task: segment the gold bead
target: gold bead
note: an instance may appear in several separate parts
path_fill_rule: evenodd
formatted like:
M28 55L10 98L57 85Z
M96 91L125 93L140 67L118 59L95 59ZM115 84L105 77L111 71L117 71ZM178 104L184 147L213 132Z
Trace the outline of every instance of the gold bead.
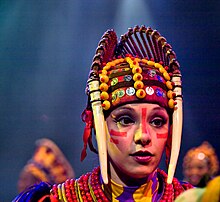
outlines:
M109 77L107 75L101 74L100 77L100 82L105 83L107 83L109 81Z
M173 89L172 82L170 81L166 81L166 85L168 89L172 90Z
M111 105L109 101L105 100L102 104L102 106L104 110L108 110L109 109Z
M169 74L165 71L163 74L164 78L168 81L170 80L170 78Z
M101 91L107 91L108 89L108 85L105 83L101 83L100 88Z
M146 63L150 66L154 66L155 64L155 62L153 61L149 61Z
M143 76L139 73L135 73L133 76L133 80L136 81L140 80L140 82L143 78Z
M100 96L102 100L107 100L109 98L109 94L107 92L103 91L103 93L102 91Z
M135 89L142 89L144 86L143 82L139 80L137 81L135 81L134 86Z
M167 97L170 99L174 98L173 97L173 91L169 90L167 93Z
M139 98L144 98L146 96L146 92L142 89L138 89L136 93L136 96Z
M154 66L159 69L159 68L163 68L163 66L159 63L155 63Z
M174 105L174 101L175 100L171 99L168 101L168 105L170 108L174 108L175 104Z
M142 74L140 73L142 73L142 68L138 66L134 66L136 67L132 68L132 72L133 74L138 73Z

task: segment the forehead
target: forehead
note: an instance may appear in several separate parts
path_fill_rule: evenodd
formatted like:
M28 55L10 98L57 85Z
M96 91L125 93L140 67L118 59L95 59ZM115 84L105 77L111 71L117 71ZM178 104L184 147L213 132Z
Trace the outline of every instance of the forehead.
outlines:
M120 106L113 110L112 112L116 112L124 110L138 111L144 108L145 109L147 109L149 111L162 111L166 112L166 109L157 104L147 103L133 103L129 104L126 104L122 106Z

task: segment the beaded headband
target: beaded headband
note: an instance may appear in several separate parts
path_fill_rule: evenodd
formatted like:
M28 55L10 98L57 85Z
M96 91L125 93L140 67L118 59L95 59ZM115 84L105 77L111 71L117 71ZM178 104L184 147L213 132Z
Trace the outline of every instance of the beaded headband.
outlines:
M134 29L130 28L127 33L121 36L120 40L118 43L116 33L112 30L106 31L99 42L93 61L87 84L86 92L89 98L87 107L82 114L82 119L86 124L83 137L84 143L84 148L81 155L81 160L85 159L87 143L89 144L91 150L95 151L91 141L91 131L94 127L97 141L101 172L104 183L108 183L107 168L107 159L106 134L108 133L104 115L119 105L135 102L140 102L157 103L166 108L172 108L173 115L172 120L173 125L172 136L168 137L166 152L167 163L169 160L168 177L168 183L172 183L178 157L180 147L182 126L182 104L181 81L181 75L179 69L179 64L176 59L176 56L170 44L168 44L165 38L161 36L157 30L153 30L144 26L135 26ZM171 145L171 138L172 140L172 148Z

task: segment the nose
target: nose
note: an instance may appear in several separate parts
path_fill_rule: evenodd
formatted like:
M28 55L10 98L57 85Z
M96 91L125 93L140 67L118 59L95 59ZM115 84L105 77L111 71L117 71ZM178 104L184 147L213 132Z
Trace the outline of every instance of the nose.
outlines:
M134 138L134 142L137 144L145 145L149 145L151 142L151 136L149 128L147 128L147 126L142 124L141 123L135 132Z

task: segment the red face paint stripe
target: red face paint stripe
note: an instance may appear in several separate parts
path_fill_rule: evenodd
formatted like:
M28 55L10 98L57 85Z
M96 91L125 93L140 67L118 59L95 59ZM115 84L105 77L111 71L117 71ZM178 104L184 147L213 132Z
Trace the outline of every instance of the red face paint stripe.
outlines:
M160 134L157 133L157 138L167 138L168 137L168 133Z
M111 142L115 144L118 144L120 142L116 139L113 139L111 136L110 141Z
M147 109L146 108L142 108L142 121L141 119L142 123L142 131L143 133L147 133L146 123Z
M110 131L110 135L113 136L119 136L126 137L127 136L127 132L119 132L111 129Z

